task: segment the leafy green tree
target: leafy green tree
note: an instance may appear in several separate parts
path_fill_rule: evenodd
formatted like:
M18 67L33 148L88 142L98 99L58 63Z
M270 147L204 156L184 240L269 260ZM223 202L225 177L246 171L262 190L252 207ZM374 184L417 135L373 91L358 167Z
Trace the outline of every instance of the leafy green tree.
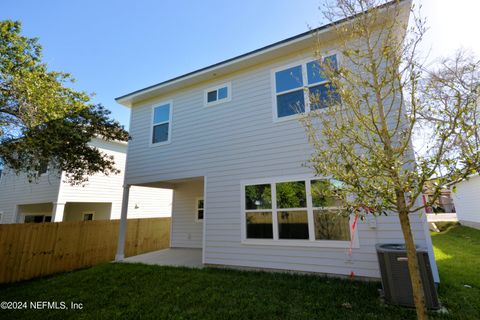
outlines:
M80 183L86 180L88 175L98 172L107 174L118 173L112 158L89 145L92 138L97 137L107 140L127 140L128 134L119 123L109 118L110 112L102 106L90 103L90 98L86 93L73 90L66 85L74 80L69 73L48 71L46 64L42 62L41 47L36 38L28 38L21 35L21 23L7 20L0 22L0 160L8 169L18 173L22 172L26 173L30 181L37 179L39 170L47 163L58 172L67 171L67 181L74 183Z
M410 221L411 214L422 214L425 208L435 202L445 184L459 182L480 169L479 103L480 99L480 62L461 52L454 57L443 60L433 68L426 68L419 56L418 48L425 31L424 21L413 11L413 22L410 27L406 26L411 8L411 1L394 1L382 6L387 1L367 0L338 0L325 7L325 17L332 22L341 63L337 66L324 62L324 58L319 55L318 60L335 93L324 97L311 96L312 103L320 102L328 107L313 111L301 118L310 142L315 151L309 162L319 175L332 176L342 182L342 189L347 193L346 204L350 211L361 216L368 214L397 214L406 245L408 265L418 319L427 319L424 294ZM420 198L427 182L436 181L431 189L433 196L424 204ZM419 146L414 150L412 146L413 137Z

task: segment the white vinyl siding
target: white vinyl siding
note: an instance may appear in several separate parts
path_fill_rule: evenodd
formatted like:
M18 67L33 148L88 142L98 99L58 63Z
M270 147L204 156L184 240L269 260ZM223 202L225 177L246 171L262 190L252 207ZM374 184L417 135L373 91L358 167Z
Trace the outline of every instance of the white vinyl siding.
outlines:
M16 175L5 171L0 182L0 211L4 212L1 223L18 223L23 222L23 217L16 212L19 205L34 205L41 209L46 204L60 203L61 204L73 204L79 214L83 212L78 204L85 203L83 211L89 210L89 206L98 204L111 205L111 210L102 214L98 213L95 219L119 219L120 215L125 169L127 145L122 143L108 142L94 138L90 144L101 151L114 157L115 166L120 170L120 174L114 174L106 175L99 173L89 176L86 184L73 186L65 182L60 183L61 179L50 171L40 177L38 183L29 183L24 175ZM156 188L133 186L130 191L128 218L144 218L167 217L171 216L172 196L172 190ZM67 205L65 210L66 214L69 209ZM78 220L82 219L79 215Z
M196 199L203 197L204 188L203 181L199 180L200 181L190 181L177 184L174 190L172 213L172 222L171 247L202 248L203 230L203 224L197 222L196 218L197 206Z
M204 90L209 84L201 84L137 104L132 108L130 133L134 140L130 141L126 180L128 184L145 183L203 176L207 176L206 192L204 259L206 264L241 266L318 272L348 275L352 272L359 276L380 277L374 245L379 242L403 242L403 237L397 216L378 217L375 228L363 221L357 222L358 248L353 248L351 256L346 248L325 248L301 246L242 245L242 218L241 181L287 176L311 176L315 174L305 164L313 152L306 138L304 128L296 121L274 122L273 109L274 104L272 70L305 59L311 59L311 50L293 54L215 81L230 82L235 90L235 98L220 108L204 108ZM175 138L172 143L161 148L148 148L144 142L150 139L151 105L167 99L174 101L172 132ZM427 245L424 219L418 215L412 215L412 228L415 239L420 245ZM188 231L175 229L177 211L174 207L173 216L172 243L179 243L179 237L185 237ZM193 195L185 202L193 211L195 202ZM189 216L193 222L194 215L189 210ZM175 202L179 201L175 195Z
M90 143L102 152L107 153L114 157L115 165L122 173L117 175L112 174L107 176L102 173L98 173L90 176L88 182L83 185L77 185L73 186L67 183L62 184L57 202L62 203L86 203L90 202L103 203L111 203L111 219L119 219L120 215L122 194L123 176L125 168L126 156L125 154L127 146L121 144L103 141L104 140L95 139Z
M452 195L458 219L462 223L479 228L480 228L480 176L477 175L472 177L468 180L459 183L456 187L456 192L452 193Z
M141 218L147 218L170 217L172 210L172 199L173 191L169 189L154 188L135 186L131 186L130 191L128 214L128 219ZM120 212L114 214L115 219L120 219Z
M89 181L84 186L72 186L68 184L62 185L61 191L57 202L64 203L72 202L79 203L86 203L90 202L101 203L111 203L111 212L110 219L120 219L121 205L123 190L127 145L109 142L97 139L94 139L91 144L103 152L113 156L116 167L122 172L117 175L105 175L100 172L89 177ZM166 217L171 215L171 203L172 191L167 189L153 188L149 188L137 186L132 186L130 192L128 212L128 218L143 218Z
M1 223L22 223L24 218L17 214L17 209L18 205L23 205L45 203L51 203L56 202L59 190L60 182L60 177L52 173L44 174L39 178L38 183L29 183L26 176L23 174L17 175L10 171L6 168L0 181L0 211L3 211L3 218Z

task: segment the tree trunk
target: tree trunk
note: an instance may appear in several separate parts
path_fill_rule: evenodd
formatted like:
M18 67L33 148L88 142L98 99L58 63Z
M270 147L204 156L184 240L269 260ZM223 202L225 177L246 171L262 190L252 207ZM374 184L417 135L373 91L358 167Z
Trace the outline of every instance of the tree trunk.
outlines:
M411 229L408 213L404 211L399 213L399 217L404 238L405 242L408 262L408 268L411 280L411 286L412 284L414 302L418 319L423 320L428 318L423 287L419 267L418 259L415 245Z

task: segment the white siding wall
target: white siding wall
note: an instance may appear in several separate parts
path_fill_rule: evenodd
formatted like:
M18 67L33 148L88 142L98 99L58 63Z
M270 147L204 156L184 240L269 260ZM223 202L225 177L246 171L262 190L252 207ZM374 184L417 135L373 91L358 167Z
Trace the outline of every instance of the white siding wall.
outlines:
M475 226L480 227L480 176L477 175L471 178L470 180L461 182L462 183L457 184L457 189L455 193L452 193L456 210L457 216L460 222L473 223L472 226L477 225Z
M56 202L60 183L60 179L57 175L47 173L42 175L37 183L29 183L25 175L16 175L7 171L0 179L0 212L3 212L3 217L0 223L14 223L21 222L21 216L16 217L16 205L40 203L49 203Z
M352 272L361 276L378 277L379 273L374 245L378 242L404 242L397 217L383 217L378 219L377 228L372 229L362 222L358 226L360 248L354 249L351 258L346 249L246 245L241 244L240 181L268 177L312 174L311 170L303 166L311 153L304 131L297 121L274 122L272 118L272 69L305 57L305 52L248 70L185 90L132 107L131 132L133 139L130 143L127 170L127 183L142 183L207 175L206 198L206 228L204 256L205 264L215 264L299 270L348 275ZM151 106L166 100L173 100L173 122L171 144L149 148L151 129ZM216 84L231 81L232 101L212 107L203 108L203 90ZM427 245L425 225L417 216L412 218L412 227L417 243ZM175 238L176 231L174 227L172 237ZM178 213L174 209L173 218Z
M90 143L104 153L107 153L113 156L117 168L121 170L121 174L115 175L106 175L99 173L89 177L88 182L83 185L78 186L74 186L64 183L61 186L58 201L59 203L76 202L95 202L112 203L111 218L119 218L120 215L123 186L124 171L126 158L126 145L95 139Z
M110 219L119 219L120 216L127 146L123 144L108 142L99 139L95 139L90 143L104 152L114 156L114 160L121 173L116 175L95 174L89 177L89 181L80 186L73 186L67 183L60 183L60 177L52 174L44 174L37 183L29 183L24 175L17 176L7 172L0 179L0 212L4 212L1 223L9 223L22 222L21 217L15 218L15 209L17 205L47 203L111 203L111 211L108 215ZM143 218L166 217L171 215L172 195L172 190L156 188L150 188L134 186L130 191L128 218ZM104 219L106 214L101 214Z
M172 202L173 190L156 188L151 188L135 186L132 186L130 190L130 195L128 211L128 218L148 218L167 217L171 216L172 208ZM120 212L113 217L118 220L120 217Z
M174 191L172 214L172 222L171 247L202 248L203 226L203 222L199 221L196 221L196 199L203 196L204 186L203 181L192 181L178 184Z
M68 184L62 184L59 202L107 202L112 204L110 219L120 219L121 206L125 168L127 145L103 141L104 140L94 139L91 144L98 148L103 152L114 156L114 160L118 169L122 172L116 175L112 175L96 174L90 177L88 182L83 186L72 186ZM130 191L130 195L128 213L128 218L143 218L166 217L171 215L172 190L133 186Z

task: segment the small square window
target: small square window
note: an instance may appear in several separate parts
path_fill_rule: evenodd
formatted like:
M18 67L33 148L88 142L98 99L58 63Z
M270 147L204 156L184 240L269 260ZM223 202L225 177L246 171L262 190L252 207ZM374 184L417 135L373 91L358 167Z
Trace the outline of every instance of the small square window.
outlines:
M230 91L231 91L229 83L222 85L205 90L205 106L218 104L224 102L230 101Z
M83 213L83 221L93 221L94 217L94 213L93 212L89 212L87 213Z

